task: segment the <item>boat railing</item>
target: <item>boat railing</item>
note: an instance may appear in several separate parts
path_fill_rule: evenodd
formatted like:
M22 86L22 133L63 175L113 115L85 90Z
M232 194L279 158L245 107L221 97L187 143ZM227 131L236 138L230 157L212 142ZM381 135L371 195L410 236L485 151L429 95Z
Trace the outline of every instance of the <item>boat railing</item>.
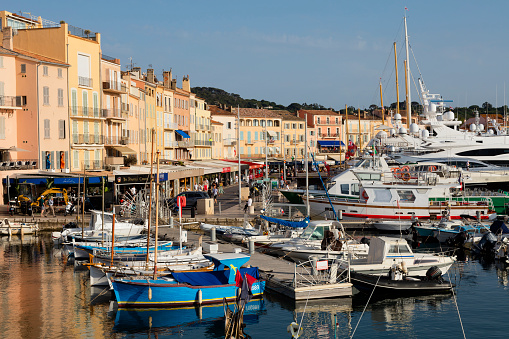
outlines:
M302 204L296 204L276 203L272 203L267 205L265 210L264 215L269 217L273 217L286 220L293 220L297 218L303 218L306 214L306 206Z
M402 168L393 168L391 173L387 173L383 176L382 180L383 184L388 185L401 185L434 186L438 184L440 178L438 173L426 171L415 171L407 166L403 166Z
M329 284L338 284L344 282L348 282L348 268L346 269L341 268L340 259L334 258L320 258L317 256L312 256L310 260L299 264L295 264L294 271L293 287L296 289L300 287L308 287Z

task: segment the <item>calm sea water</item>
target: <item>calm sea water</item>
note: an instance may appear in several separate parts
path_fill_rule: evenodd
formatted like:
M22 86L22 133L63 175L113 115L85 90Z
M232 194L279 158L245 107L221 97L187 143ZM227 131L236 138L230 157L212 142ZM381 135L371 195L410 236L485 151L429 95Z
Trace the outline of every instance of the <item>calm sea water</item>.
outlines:
M197 338L224 338L223 306L184 309L127 311L117 310L109 294L101 289L90 289L87 270L76 270L51 243L48 235L26 238L0 239L0 338L66 338L71 337L94 338L159 338L174 337ZM451 280L457 284L456 295L441 295L412 298L373 300L366 306L367 298L360 295L349 298L294 303L277 295L268 294L262 299L249 304L244 320L247 325L245 331L253 338L290 338L286 328L293 320L302 321L304 332L301 338L365 338L369 337L384 338L404 337L411 338L463 338L462 323L466 337L507 338L509 331L509 295L507 270L492 263L484 263L467 257L451 270Z

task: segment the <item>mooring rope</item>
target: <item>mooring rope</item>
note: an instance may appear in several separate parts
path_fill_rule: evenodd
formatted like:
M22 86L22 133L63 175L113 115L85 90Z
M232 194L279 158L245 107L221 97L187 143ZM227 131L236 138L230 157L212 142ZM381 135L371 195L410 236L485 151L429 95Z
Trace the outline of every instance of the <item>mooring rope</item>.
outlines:
M376 283L371 293L360 317L358 321L350 338L353 338L357 328L360 323L361 320L372 297L376 288L380 278L381 278L381 275L379 275Z

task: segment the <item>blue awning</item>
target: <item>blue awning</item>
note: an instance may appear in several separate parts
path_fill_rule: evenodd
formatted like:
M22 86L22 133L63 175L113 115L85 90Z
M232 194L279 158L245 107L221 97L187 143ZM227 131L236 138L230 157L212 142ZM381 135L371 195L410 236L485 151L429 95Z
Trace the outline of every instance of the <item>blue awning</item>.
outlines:
M47 179L45 178L28 178L24 179L18 179L18 182L21 183L32 183L38 185L46 184L47 183Z
M82 184L83 182L83 177L80 178L76 177L63 177L61 178L55 178L54 180L54 184L58 185L69 184Z
M334 140L319 140L317 141L321 147L334 147L345 146L345 145L342 141Z
M88 177L88 180L89 184L100 183L101 181L101 177Z
M176 132L184 138L190 138L190 136L188 134L181 130L176 130Z

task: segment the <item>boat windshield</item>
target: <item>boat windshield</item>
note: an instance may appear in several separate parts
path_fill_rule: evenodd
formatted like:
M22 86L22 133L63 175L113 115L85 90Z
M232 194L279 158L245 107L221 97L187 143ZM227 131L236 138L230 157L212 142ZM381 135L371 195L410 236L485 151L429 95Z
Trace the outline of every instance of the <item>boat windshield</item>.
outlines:
M397 245L390 245L389 251L388 254L406 254L411 253L411 252L407 245L401 244Z
M328 231L329 227L330 226L317 226L313 227L307 227L301 235L300 237L303 239L310 240L322 240L324 236L324 233L327 228Z

